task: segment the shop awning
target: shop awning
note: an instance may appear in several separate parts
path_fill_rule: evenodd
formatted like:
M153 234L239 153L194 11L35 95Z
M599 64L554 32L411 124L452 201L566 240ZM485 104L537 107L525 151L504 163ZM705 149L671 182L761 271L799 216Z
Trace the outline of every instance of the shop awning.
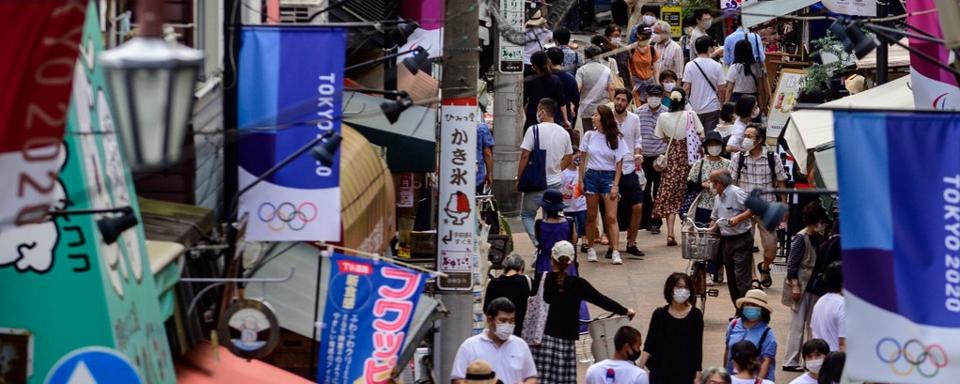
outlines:
M809 6L818 2L820 0L761 0L759 1L745 2L741 7L743 25L748 28L761 24L778 16L786 15L798 10Z
M387 165L392 172L433 172L435 168L435 142L437 109L414 105L403 112L396 123L390 124L381 110L380 105L385 99L381 97L354 92L344 91L343 121L363 134L371 143L387 148Z
M816 152L817 168L827 188L836 188L835 164L832 144L834 140L833 112L826 110L800 110L792 112L784 134L784 138L800 169L805 172L808 167L808 152ZM877 87L820 105L824 107L889 110L894 109L914 109L913 93L908 84L909 76L905 76Z
M215 384L228 383L233 384L286 383L294 384L299 383L308 384L313 382L277 367L258 360L245 360L234 355L225 348L221 346L215 350L209 343L201 343L184 356L177 359L175 368L177 383L184 384Z
M888 51L888 65L890 68L897 67L905 67L910 65L910 52L905 48L895 44L889 46ZM858 69L872 69L877 67L876 49L863 58L855 61ZM899 43L909 46L909 38L902 38Z

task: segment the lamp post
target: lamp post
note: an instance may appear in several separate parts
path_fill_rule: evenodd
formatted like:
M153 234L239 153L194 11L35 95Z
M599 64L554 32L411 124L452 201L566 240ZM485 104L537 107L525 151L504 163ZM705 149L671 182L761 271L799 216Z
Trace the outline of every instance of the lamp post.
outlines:
M113 110L126 159L133 169L160 168L180 160L189 120L193 111L195 85L203 60L203 53L175 42L166 42L162 37L162 3L158 0L143 0L138 2L137 14L138 36L114 49L104 52L100 58L112 96Z

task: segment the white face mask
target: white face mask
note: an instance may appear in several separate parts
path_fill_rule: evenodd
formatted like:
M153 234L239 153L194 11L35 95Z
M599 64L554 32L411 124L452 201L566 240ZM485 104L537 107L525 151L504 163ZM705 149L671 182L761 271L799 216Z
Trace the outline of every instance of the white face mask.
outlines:
M673 300L678 304L682 303L686 303L690 296L690 291L685 288L675 288L673 292Z
M759 116L760 114L760 109L758 108L754 108L753 112L752 110L751 118L753 119Z
M707 146L707 151L709 155L714 156L718 156L721 154L722 150L722 146L720 145L711 145Z
M741 144L742 149L748 151L753 149L755 144L754 139L750 138L744 138L742 142L742 146Z
M811 373L818 374L822 366L824 360L822 359L818 359L816 360L809 360L805 362L805 366L807 370L811 372Z
M617 45L621 44L621 37L611 37L611 39L610 39L612 43Z
M699 22L699 25L703 31L704 30L709 29L712 24L712 19L707 19L709 20L703 20Z
M516 324L506 323L498 323L496 325L495 336L501 340L507 340L513 333Z
M676 83L674 82L665 82L661 85L663 85L665 91L668 93L673 91L675 87Z
M656 18L656 17L649 15L644 15L643 18L643 24L646 25L651 25L655 23L657 19Z
M647 98L647 102L651 108L658 108L661 104L661 97L660 97L651 96Z

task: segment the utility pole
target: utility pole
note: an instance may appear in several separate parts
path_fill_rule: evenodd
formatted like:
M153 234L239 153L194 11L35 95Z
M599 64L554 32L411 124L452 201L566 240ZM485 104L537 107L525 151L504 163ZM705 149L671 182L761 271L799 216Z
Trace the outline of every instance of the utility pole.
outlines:
M893 43L892 41L888 41L884 38L880 38L879 43L876 48L876 77L875 82L877 86L885 83L888 81L888 60L889 44ZM877 7L877 16L883 18L888 16L888 6L886 2L878 1L876 5ZM882 25L886 26L887 22L881 22Z
M493 184L492 189L502 213L507 216L519 216L521 195L516 191L516 181L523 130L523 80L522 46L511 42L500 33L498 38L494 39L497 62L494 84L494 122L493 131L495 142L493 150ZM501 16L492 18L498 23L504 22L507 27L522 30L525 17L524 2L501 0L499 10ZM496 30L502 30L502 26L498 24Z
M476 217L475 185L476 165L476 125L481 118L477 104L477 84L479 73L479 11L475 0L445 0L441 88L440 133L436 141L440 153L438 189L439 194L437 242L438 246L437 265L439 271L446 273L448 277L438 277L438 296L449 312L448 316L438 321L439 331L434 341L435 376L439 383L449 383L453 360L460 344L473 334L473 261L477 254L474 224ZM457 152L465 153L467 158L459 157Z

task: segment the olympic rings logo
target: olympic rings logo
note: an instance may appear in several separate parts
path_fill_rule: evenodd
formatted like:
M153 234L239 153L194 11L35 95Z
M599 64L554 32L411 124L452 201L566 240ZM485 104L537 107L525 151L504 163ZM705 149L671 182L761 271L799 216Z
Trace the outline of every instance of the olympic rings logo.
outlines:
M934 378L940 370L948 365L947 354L941 345L937 344L926 345L918 339L911 339L902 345L890 336L879 340L875 348L876 355L883 362L889 364L892 372L901 377L908 377L915 371L925 378ZM901 359L907 364L907 368L902 368Z
M277 232L287 228L294 231L299 231L305 228L307 224L313 221L317 218L319 212L317 206L310 202L303 202L298 206L290 202L283 202L278 205L268 202L263 202L258 208L258 218L265 223L270 230Z

